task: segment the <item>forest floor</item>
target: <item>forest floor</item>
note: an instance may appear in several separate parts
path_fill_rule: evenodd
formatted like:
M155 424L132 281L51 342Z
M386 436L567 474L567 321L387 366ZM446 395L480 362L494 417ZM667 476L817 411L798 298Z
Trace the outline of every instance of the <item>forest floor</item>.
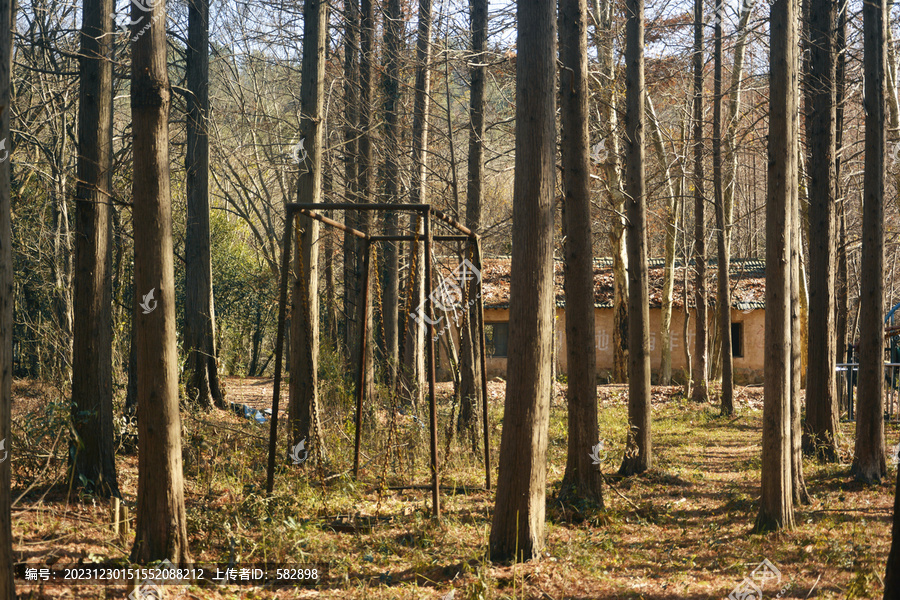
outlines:
M763 598L880 598L889 543L895 466L881 485L856 484L848 474L854 423L843 422L844 452L841 464L803 463L812 504L796 508L796 529L782 534L756 535L750 533L759 505L762 388L738 387L736 417L721 418L716 404L699 405L683 398L677 387L653 387L653 468L648 474L625 479L614 477L625 448L626 387L598 386L605 510L580 510L559 504L555 496L565 467L566 427L565 384L557 384L551 412L545 559L513 566L493 565L485 559L494 494L483 491L484 463L456 437L448 443L448 426L454 413L449 384L440 385L439 418L443 477L442 520L432 521L429 489L392 490L387 487L429 483L428 442L422 425L428 410L404 410L392 424L382 393L365 412L361 480L350 477L353 457L353 399L346 390L326 378L321 385L326 461L320 472L313 458L296 467L280 456L274 493L268 499L264 493L268 423L260 425L226 411L183 413L185 492L191 551L196 562L245 564L280 563L320 569L316 586L272 588L228 585L164 586L167 598L196 599L254 598L514 599L720 599L728 597L766 558L780 574L762 584ZM18 561L38 566L107 561L125 563L133 540L113 532L108 503L64 486L67 405L57 389L27 381L14 382L12 459L14 551ZM17 580L20 598L125 598L125 584L63 585ZM267 379L228 379L228 400L261 408L271 405L272 381ZM134 510L137 492L137 456L127 435L119 440L118 481L125 505ZM491 381L489 410L494 482L505 384ZM888 451L897 443L898 425L887 424Z

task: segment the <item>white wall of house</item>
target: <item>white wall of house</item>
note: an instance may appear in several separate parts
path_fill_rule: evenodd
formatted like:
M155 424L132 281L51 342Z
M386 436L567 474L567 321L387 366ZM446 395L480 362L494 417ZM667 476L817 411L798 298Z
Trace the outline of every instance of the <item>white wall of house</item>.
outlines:
M764 309L743 311L731 309L732 322L742 338L736 348L734 360L735 378L738 383L756 383L762 381L763 371ZM609 378L613 364L612 338L613 328L613 311L609 308L595 308L596 350L598 376L601 380ZM683 310L674 310L672 318L672 352L673 374L677 379L681 379L685 363L683 332L684 314ZM650 308L650 335L651 369L655 377L661 362L661 337L660 332L661 308ZM565 309L556 308L556 329L557 373L564 374L567 370L565 344ZM488 337L493 324L508 324L509 312L507 308L485 308L485 317ZM488 353L487 366L489 376L506 377L506 356L492 356ZM688 342L693 352L695 318L693 314L689 325ZM449 364L445 357L446 351L442 348L441 367ZM449 372L442 368L443 378L449 379Z

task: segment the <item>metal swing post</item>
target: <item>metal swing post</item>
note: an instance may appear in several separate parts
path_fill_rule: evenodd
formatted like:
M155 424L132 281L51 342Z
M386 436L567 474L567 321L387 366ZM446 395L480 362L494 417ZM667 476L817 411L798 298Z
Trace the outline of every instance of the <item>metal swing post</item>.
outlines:
M275 457L277 450L277 438L278 418L283 358L284 334L286 319L287 291L291 254L293 210L288 204L285 211L285 227L279 296L279 309L278 326L276 340L276 350L272 410L270 430L268 462L267 469L266 494L271 495L274 483Z
M482 392L483 428L484 459L485 463L485 484L486 490L491 490L490 442L488 414L488 392L487 383L484 314L484 307L482 261L480 239L476 237L474 241L475 249L474 255L476 267L479 271L479 275L477 283L477 307L476 314L478 342L480 349L481 384Z
M436 383L434 337L433 300L432 302L433 290L432 273L433 269L432 252L432 233L431 226L432 212L430 207L424 210L424 230L425 238L424 242L425 264L425 319L427 323L427 340L426 344L428 360L429 394L431 449L432 491L433 501L433 514L435 518L440 518L439 464L438 460L437 437L436 395L435 391Z

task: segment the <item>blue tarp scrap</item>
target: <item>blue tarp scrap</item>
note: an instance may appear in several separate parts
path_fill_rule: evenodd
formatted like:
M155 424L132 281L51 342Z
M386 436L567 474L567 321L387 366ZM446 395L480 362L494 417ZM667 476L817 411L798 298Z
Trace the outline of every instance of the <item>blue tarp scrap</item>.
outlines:
M271 409L266 409L266 414L244 404L239 404L231 403L231 408L233 412L248 419L256 422L262 424L266 422L266 418L271 414Z

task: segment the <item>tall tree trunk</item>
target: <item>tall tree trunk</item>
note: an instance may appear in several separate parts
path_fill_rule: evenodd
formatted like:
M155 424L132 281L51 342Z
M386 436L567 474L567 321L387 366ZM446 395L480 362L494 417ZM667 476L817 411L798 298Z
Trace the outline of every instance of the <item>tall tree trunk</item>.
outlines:
M302 228L297 241L298 247L294 262L296 277L293 281L291 342L293 347L289 397L290 447L294 446L315 432L319 434L308 446L317 457L322 458L322 441L317 399L318 385L319 327L318 288L318 222L302 215L299 220ZM304 36L300 94L301 108L300 138L304 140L305 158L300 162L298 181L298 203L321 203L324 138L324 88L327 0L304 0Z
M838 21L835 38L837 63L836 68L836 93L835 104L836 110L835 195L838 206L839 225L837 251L837 266L836 331L837 337L836 362L840 363L845 362L848 341L849 289L845 208L846 204L841 178L843 159L843 147L845 84L846 38L848 0L839 0Z
M678 195L680 199L681 219L685 232L683 236L682 252L683 312L684 312L682 337L685 362L684 376L685 376L683 395L686 399L692 396L692 357L689 340L690 322L691 314L689 304L690 293L689 260L692 252L686 230L687 216L687 200L685 192L688 187L686 168L684 164L687 160L687 153L685 149L679 180ZM684 147L688 144L687 139L688 119L693 117L686 116L689 111L685 111L685 117L681 122L680 139L684 140Z
M11 162L8 158L0 163L0 437L5 443L0 455L4 459L0 464L0 600L14 600L16 596L13 568L14 558L12 547L10 484L11 486L11 462L8 457L13 451L11 444L11 394L13 354L13 341L14 275L12 254L11 205ZM14 0L0 0L0 140L10 141L11 76L12 64L14 13Z
M136 534L130 560L142 564L165 559L180 564L190 561L184 504L181 435L178 390L178 362L175 326L175 294L169 161L168 155L170 91L166 57L165 0L158 0L147 13L137 3L132 6L132 20L149 19L149 27L132 42L131 102L133 119L133 220L137 225L134 232L134 309L142 302L153 311L142 310L135 320L137 353L139 451Z
M726 166L723 176L723 190L726 220L731 225L732 219L738 161L737 144L738 127L741 115L743 83L743 66L750 30L748 26L754 2L750 0L744 0L741 14L737 28L737 38L735 44L733 61L729 86L730 99L724 139L724 159Z
M554 323L553 246L556 151L555 95L556 91L556 35L555 2L548 0L519 0L517 8L516 131L512 256L510 295L517 299L510 309L508 376L499 462L499 476L489 544L491 560L529 560L538 556L544 545L546 470L551 386L550 367Z
M401 41L400 37L401 13L400 0L387 0L384 21L384 51L385 61L383 82L385 123L384 128L384 174L386 202L399 202L400 188L400 129L399 125ZM399 359L400 320L397 308L400 304L399 287L399 255L397 243L389 242L384 245L382 298L385 351L390 389L395 389ZM397 213L387 211L384 216L384 228L387 235L398 235Z
M359 119L360 133L358 145L358 203L372 203L375 192L375 163L373 157L372 128L372 116L374 89L374 72L376 23L374 6L372 0L361 0L360 41L360 72ZM367 398L371 398L374 387L374 350L372 294L367 294L361 289L360 302L365 301L365 306L361 305L360 326L366 329L365 363L366 367L364 382ZM369 232L372 225L373 213L369 211L361 211L357 217L357 227L364 232ZM378 246L371 246L371 252L375 253ZM324 109L318 113L324 117ZM360 268L365 266L364 257ZM370 260L369 265L373 264L374 260ZM320 94L324 94L324 86Z
M704 147L703 134L703 0L695 0L694 17L693 79L694 83L693 121L694 191L694 257L696 273L694 286L695 312L696 317L695 332L695 348L693 368L693 400L700 402L708 402L708 335L706 263L706 228L705 224L706 202L704 191L703 160Z
M587 0L560 0L558 23L560 66L559 72L561 137L560 143L564 198L563 215L565 234L565 270L566 324L568 447L566 465L560 496L587 500L603 506L600 468L592 464L590 448L599 441L597 405L594 310L592 231L591 226L587 41Z
M137 388L137 355L136 332L137 314L133 306L130 326L128 360L128 374L126 386L126 396L123 414L130 419L136 418L138 397Z
M466 226L476 232L480 231L482 218L484 166L484 139L485 131L484 118L486 62L486 48L488 32L488 0L471 0L470 7L472 46L471 69L469 142L466 211ZM462 351L466 359L462 365L459 428L467 427L470 431L475 446L476 442L477 408L481 403L481 375L480 346L477 337L478 302L472 302L462 334ZM470 301L474 295L469 294Z
M187 113L187 142L186 165L187 210L185 236L185 277L184 342L186 357L186 395L198 407L211 408L214 403L221 408L225 406L218 375L218 357L215 338L215 319L210 250L209 155L208 121L209 117L209 0L190 0L188 4L188 41L186 49Z
M806 76L806 127L808 144L809 238L809 253L811 281L809 288L809 321L820 325L809 329L807 339L807 363L806 416L802 447L806 452L815 453L820 459L830 462L838 460L839 415L836 392L835 359L837 355L835 321L835 277L836 127L835 90L836 62L834 33L837 21L837 0L809 0L808 69Z
M430 102L430 75L432 19L431 0L419 0L416 77L413 122L413 168L410 198L411 203L424 203L426 199L426 186L429 106ZM425 329L424 323L419 323L411 315L424 302L425 278L425 265L424 242L411 244L410 261L415 267L415 272L410 271L411 283L409 287L412 293L407 299L408 315L404 315L407 324L404 348L403 371L406 398L418 407L423 396ZM418 227L420 237L425 230L417 215L410 215L410 227L414 230Z
M357 202L359 128L358 124L359 104L359 0L344 0L345 15L344 39L344 102L345 106L343 142L345 201L349 203ZM344 260L344 315L345 321L344 340L346 355L350 357L355 356L358 348L360 336L361 268L362 264L361 244L357 238L345 233L343 246ZM351 227L357 227L358 214L354 211L344 211L344 223ZM354 382L358 380L358 369L360 365L355 361L351 361L350 368Z
M53 373L65 382L71 382L72 370L74 317L72 291L72 252L71 248L67 198L68 190L67 171L61 167L67 164L68 159L66 155L68 136L64 134L58 140L57 164L53 168L54 173L53 208L53 259L51 263L51 275L53 283L53 306L58 325L60 337L58 345L54 349L51 367ZM68 130L67 114L63 113L62 131Z
M892 525L892 541L887 562L884 580L884 600L900 600L900 471L898 471L893 510ZM845 50L846 8L846 2L842 2L837 31L838 39L837 43L840 56L838 66L838 149L841 149L842 125L843 75L843 54ZM840 212L841 226L841 252L839 262L840 279L842 277L839 300L838 304L840 309L842 302L846 305L847 300L846 287L846 235L844 221L843 201ZM837 334L841 345L837 348L843 352L846 347L846 313L843 317L843 324L839 322ZM840 174L840 154L838 154L837 173ZM890 26L886 29L890 32Z
M896 54L894 50L894 42L891 27L887 27L885 32L886 36L886 65L887 77L885 81L886 87L887 114L888 118L889 128L896 137L900 123L900 100L897 95L897 73Z
M671 381L672 357L672 346L671 323L674 301L675 263L677 232L679 225L678 215L680 198L680 193L676 194L671 175L668 158L661 129L651 98L646 95L647 111L650 122L653 146L659 158L665 184L666 201L664 278L661 303L661 322L660 326L661 342L661 358L659 376L659 385L669 385Z
M893 509L892 528L892 542L888 557L887 562L884 580L884 600L900 600L900 474L898 472Z
M885 41L886 13L884 0L873 0L863 5L865 148L863 219L860 282L860 333L858 402L855 451L851 471L858 480L866 482L879 482L886 474L883 407L884 363L883 341L884 291L883 272L884 231L885 113Z
M791 406L791 251L793 189L797 187L798 140L792 119L798 108L797 71L794 47L799 43L795 0L776 0L771 9L770 30L770 100L766 221L766 258L765 365L761 491L761 502L755 525L757 531L792 529L794 524L792 481Z
M336 301L336 288L334 264L335 260L335 228L329 227L324 230L324 260L323 260L325 291L324 297L325 309L326 334L331 344L337 349L337 325L338 315ZM327 200L332 197L333 182L331 172L331 164L326 164L323 156L323 181L322 196ZM326 215L330 218L334 218L334 211L327 211Z
M723 68L723 56L722 43L724 11L724 0L717 0L715 18L714 65L714 92L713 153L714 187L717 230L717 294L718 340L720 349L722 382L720 403L722 415L732 415L734 411L734 385L731 328L731 296L729 272L730 264L730 229L731 225L725 203L723 183L722 138Z
M847 249L848 242L846 226L845 205L845 198L841 198L838 208L838 214L840 230L838 238L837 271L836 324L837 345L836 352L836 363L842 363L847 362L848 348L852 341L849 331L849 316L850 312L849 289L849 275Z
M85 483L91 492L104 497L119 494L116 475L113 434L112 377L112 292L111 203L110 188L112 148L112 14L114 7L112 0L85 0L83 7L79 112L78 167L76 199L74 303L76 317L74 328L72 398L72 422L76 437L70 445L71 477L76 486Z
M792 495L794 504L810 504L810 499L803 474L802 431L801 415L802 411L801 396L804 340L802 336L805 330L803 322L808 304L806 287L803 280L804 274L802 268L802 244L800 214L800 182L802 178L802 164L803 154L799 146L800 130L798 109L791 112L791 139L797 140L795 147L798 168L795 183L791 189L790 233L789 238L791 246L791 291L790 304L791 326L791 390L790 394L791 460ZM793 65L800 65L800 49L798 45L790 45L793 55L791 59ZM797 101L799 110L799 84L797 90Z
M649 469L652 463L650 411L651 412L649 330L649 290L647 261L646 188L644 172L644 115L645 97L644 74L644 0L626 0L626 28L625 69L626 89L625 135L625 173L628 225L627 244L629 267L628 379L629 385L628 416L628 443L619 473L625 475L640 473Z
M628 267L626 248L626 230L624 217L626 200L619 159L619 143L617 125L618 115L616 89L616 72L614 54L616 35L614 23L615 13L613 0L594 0L592 6L595 24L595 42L598 54L598 75L603 84L600 89L598 108L600 119L601 139L595 153L604 174L611 208L615 214L612 218L608 235L613 261L614 294L613 299L613 380L621 384L627 380L628 340L627 331L628 319L627 304L629 295L627 271Z

